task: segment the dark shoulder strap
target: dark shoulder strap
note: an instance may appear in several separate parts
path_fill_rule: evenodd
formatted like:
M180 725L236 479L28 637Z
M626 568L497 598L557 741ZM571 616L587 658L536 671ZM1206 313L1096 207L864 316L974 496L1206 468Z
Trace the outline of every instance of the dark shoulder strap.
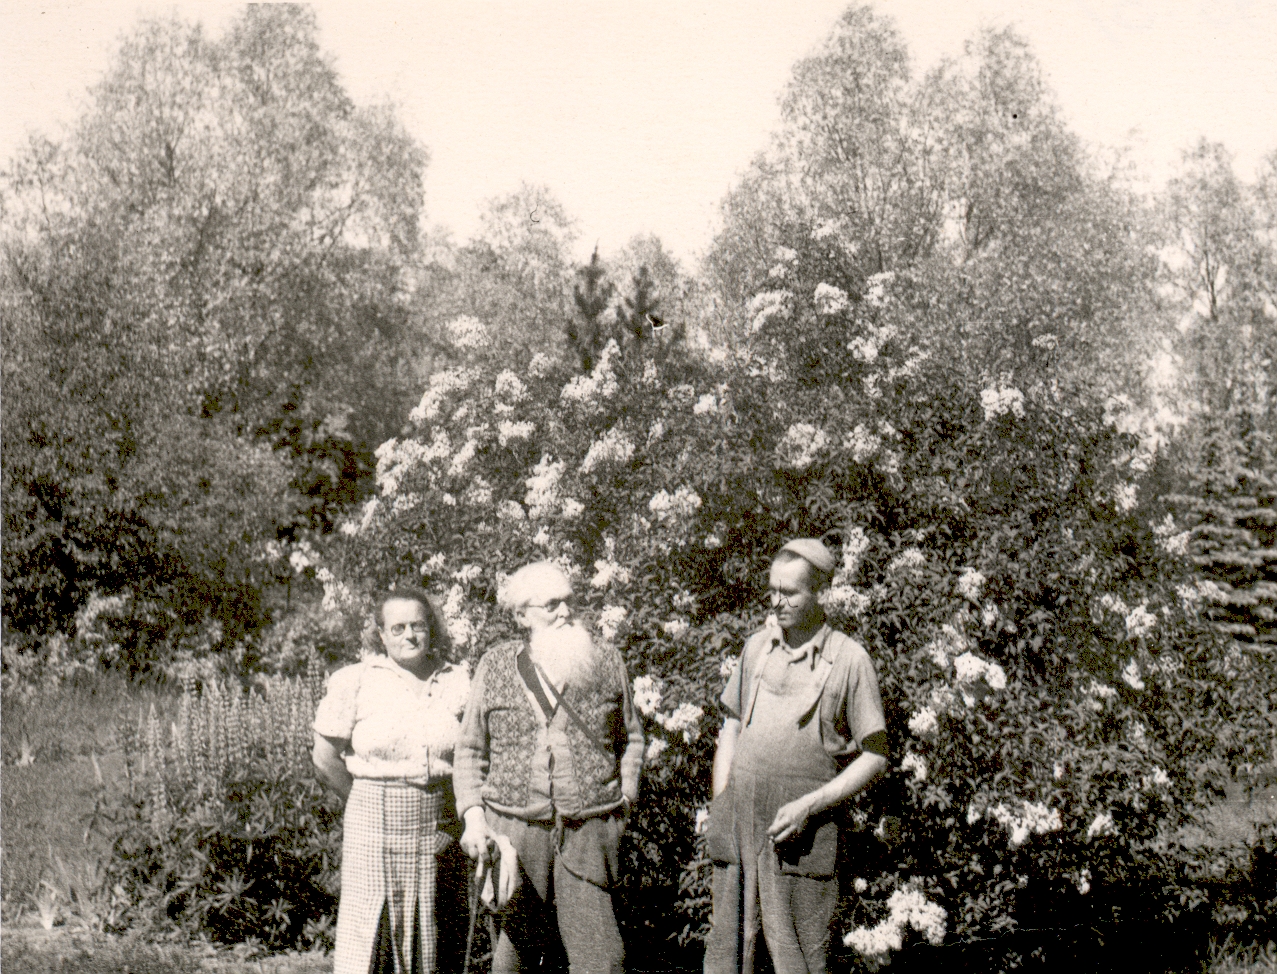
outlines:
M540 666L523 655L521 659L526 660L555 692L559 705L570 719L575 723L587 739L597 748L604 751L610 750L591 729L570 704L564 694L553 689L553 685ZM535 675L533 679L538 689L534 693L540 690L540 680L536 680ZM553 711L547 711L548 720Z
M536 673L533 668L534 664L526 652L517 652L515 656L516 667L521 678L532 694L543 711L548 723L552 718L556 710L548 698Z

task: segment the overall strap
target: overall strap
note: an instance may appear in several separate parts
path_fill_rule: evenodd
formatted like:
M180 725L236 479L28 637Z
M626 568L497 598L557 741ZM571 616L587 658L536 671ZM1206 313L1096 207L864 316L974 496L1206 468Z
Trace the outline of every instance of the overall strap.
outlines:
M559 705L571 720L575 723L586 738L593 746L604 752L609 752L613 749L604 744L568 702L565 695L554 688L553 684L539 664L529 659L528 661L556 695ZM538 687L534 694L540 690L540 681L534 679Z

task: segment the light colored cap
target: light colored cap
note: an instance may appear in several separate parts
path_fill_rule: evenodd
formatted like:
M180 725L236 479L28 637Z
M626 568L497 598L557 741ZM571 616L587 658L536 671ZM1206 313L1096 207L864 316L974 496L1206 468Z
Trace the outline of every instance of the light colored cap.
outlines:
M800 538L788 542L780 550L798 555L822 572L830 573L834 571L836 563L835 557L822 541L814 538Z

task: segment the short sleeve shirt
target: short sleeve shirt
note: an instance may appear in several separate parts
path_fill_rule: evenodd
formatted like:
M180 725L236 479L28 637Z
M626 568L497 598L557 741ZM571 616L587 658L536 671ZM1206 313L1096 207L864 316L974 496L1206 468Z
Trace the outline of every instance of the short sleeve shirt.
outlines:
M822 660L833 663L820 691L819 706L822 748L831 756L844 762L858 754L866 737L887 729L874 664L860 643L826 625L808 642L797 648L788 647L779 627L767 627L749 638L719 700L726 712L748 726L748 712L758 683L777 696L813 692L813 681L821 680Z
M324 736L350 742L344 757L347 768L354 777L406 781L417 784L452 775L453 754L469 694L469 668L460 664L445 664L424 682L384 656L373 656L332 673L327 690L315 713L314 730Z

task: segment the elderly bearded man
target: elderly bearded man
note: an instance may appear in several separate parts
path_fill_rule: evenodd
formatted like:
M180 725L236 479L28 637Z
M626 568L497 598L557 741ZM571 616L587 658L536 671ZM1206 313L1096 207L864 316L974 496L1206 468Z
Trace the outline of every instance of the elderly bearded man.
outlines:
M621 974L623 950L610 895L618 873L618 845L630 803L636 800L645 742L641 720L635 713L625 666L614 648L596 643L585 628L572 622L570 582L555 565L544 562L524 566L511 576L501 598L528 636L489 648L477 668L454 759L454 785L458 809L466 824L461 846L472 858L483 854L489 840L504 835L518 856L520 883L504 912L492 963L493 974L555 968L566 956L571 974Z
M750 637L720 699L728 715L719 737L713 768L713 801L707 831L709 857L713 860L713 923L705 954L705 974L752 974L760 930L776 974L814 974L825 971L829 928L838 897L836 874L839 805L866 787L887 765L885 722L874 666L861 644L828 627L816 594L829 582L836 561L824 544L812 538L787 543L772 561L768 587L777 622Z

